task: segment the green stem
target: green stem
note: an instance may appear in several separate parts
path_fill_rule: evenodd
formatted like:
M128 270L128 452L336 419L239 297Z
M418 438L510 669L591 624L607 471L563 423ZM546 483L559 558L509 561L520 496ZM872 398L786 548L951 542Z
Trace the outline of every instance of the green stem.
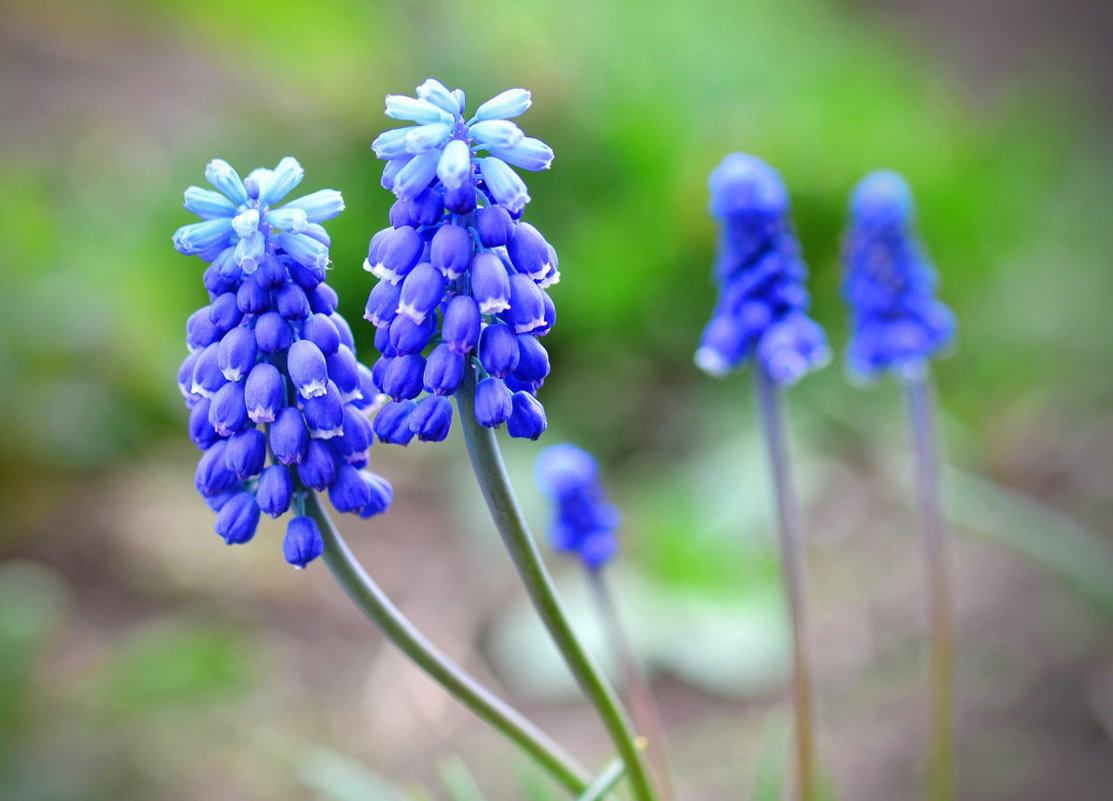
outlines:
M494 695L474 678L440 652L395 606L371 578L351 552L326 513L316 494L310 493L306 503L306 511L318 524L325 542L323 557L338 582L352 599L379 628L387 638L433 679L474 713L519 746L558 781L573 793L583 793L591 780L584 769L558 745L519 712Z
M928 771L928 798L932 801L949 801L953 795L953 673L954 651L952 614L947 564L947 542L941 517L939 494L939 467L930 395L930 375L925 368L923 375L905 381L907 414L913 442L918 513L927 573L930 643L929 673L931 722L931 735Z
M635 798L639 801L656 801L656 796L631 725L614 691L577 639L558 599L555 587L531 535L514 495L493 430L480 426L475 419L474 404L476 385L475 370L469 366L462 385L456 396L461 425L473 468L495 524L535 608L580 686L600 716L625 766Z
M792 478L778 388L759 365L754 366L754 386L765 432L775 495L783 573L792 627L793 641L793 687L797 776L797 797L802 801L812 801L815 796L815 777L814 714L807 639L805 589L805 560L798 506Z
M606 796L612 789L621 777L625 769L623 762L619 759L615 759L606 766L577 801L598 801Z

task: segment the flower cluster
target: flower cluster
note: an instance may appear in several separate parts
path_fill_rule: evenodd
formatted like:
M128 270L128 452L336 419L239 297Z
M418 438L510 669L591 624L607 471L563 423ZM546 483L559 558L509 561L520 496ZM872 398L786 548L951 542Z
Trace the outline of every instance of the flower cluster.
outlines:
M537 439L546 427L545 412L536 395L550 369L547 351L539 340L555 323L555 306L545 289L559 280L557 253L534 226L519 219L529 197L524 183L509 165L531 170L548 169L554 155L548 145L525 135L509 118L520 116L532 103L528 90L510 89L480 105L471 119L464 120L465 94L430 79L417 88L417 98L395 95L386 98L386 115L418 124L381 133L372 146L377 156L388 161L381 182L398 197L390 212L391 225L373 235L364 268L380 279L370 293L364 315L376 328L375 344L382 354L372 369L375 386L391 398L375 417L374 430L381 440L406 445L414 436L423 441L441 441L448 435L453 413L450 401L477 360L480 371L475 396L476 422L493 429L505 422L510 436Z
M705 328L695 363L710 375L721 376L754 359L776 385L792 384L808 372L823 366L830 359L824 331L806 315L810 301L804 282L807 273L789 215L788 193L778 174L760 159L738 153L728 155L710 175L710 213L720 224L714 278L720 289L713 317Z
M189 431L192 441L204 452L196 469L195 486L217 514L215 530L231 545L252 539L262 512L277 518L292 508L298 513L289 523L284 542L285 558L300 568L322 553L323 541L315 520L303 514L308 490L327 491L336 510L366 517L385 511L393 496L388 481L364 470L373 430L366 414L376 395L369 370L356 361L352 332L337 310L337 294L325 281L330 239L321 224L344 210L341 194L325 189L275 207L301 180L304 172L296 160L285 157L274 170L257 169L243 180L227 162L215 160L206 168L205 177L219 192L193 186L185 191L185 207L204 221L181 227L172 237L176 250L209 261L203 280L211 301L190 316L186 328L187 355L177 378L190 412Z
M555 503L555 514L550 530L550 540L554 549L577 555L589 570L597 570L616 554L617 548L615 533L621 522L621 515L618 509L607 501L604 489L598 479L598 464L589 453L568 443L561 443L545 449L539 454L536 465L536 480L543 493Z
M848 367L853 374L869 380L882 371L892 370L905 375L915 375L929 358L948 345L954 338L956 324L951 310L935 298L937 277L914 232L914 207L910 188L900 175L888 171L877 171L866 176L853 191L850 204L850 225L845 239L843 257L846 269L841 291L851 310L851 335L846 355Z

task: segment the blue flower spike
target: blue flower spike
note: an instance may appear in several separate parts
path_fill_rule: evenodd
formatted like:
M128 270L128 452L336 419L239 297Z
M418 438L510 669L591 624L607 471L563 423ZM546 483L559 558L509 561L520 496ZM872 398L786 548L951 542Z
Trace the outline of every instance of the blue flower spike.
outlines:
M380 279L369 295L364 317L378 329L376 343L383 355L372 374L377 388L396 401L383 407L375 424L384 440L406 445L414 435L423 441L443 441L451 425L452 407L448 400L461 387L464 369L478 370L477 421L491 429L505 423L512 437L537 439L546 428L545 411L535 396L548 372L548 356L537 338L549 333L556 311L547 289L559 281L556 252L536 228L520 219L530 199L527 187L514 168L531 171L549 169L554 152L540 140L526 136L514 121L531 106L531 94L525 89L509 89L482 104L467 118L464 93L428 78L416 91L416 97L389 95L386 100L386 116L415 124L384 132L371 144L376 156L387 161L381 183L399 198L390 212L390 226L373 235L364 269ZM419 365L425 364L424 389L441 401L422 396L416 378ZM527 359L520 359L516 336L530 335Z
M535 469L536 481L543 494L554 504L553 520L550 526L550 543L555 550L577 556L591 572L597 571L617 553L616 532L621 523L621 512L607 501L606 494L599 480L597 462L589 453L569 443L561 443L544 449L538 456Z
M210 265L204 275L210 303L191 316L186 328L189 353L179 372L179 385L190 411L190 437L203 452L196 471L195 486L217 513L216 530L230 545L251 541L262 513L275 518L294 511L283 548L287 561L300 569L320 555L323 543L315 522L301 514L309 490L327 491L339 511L362 513L376 498L375 513L385 511L391 495L387 480L365 471L371 426L367 411L376 400L373 392L364 392L348 324L336 311L336 293L325 283L329 238L322 224L345 209L341 193L325 189L279 205L304 177L297 160L286 157L273 170L257 169L244 178L224 160L211 161L204 174L216 191L194 186L185 191L185 207L203 220L180 228L173 236L174 247L183 254L199 256Z
M844 274L841 292L851 311L851 334L846 353L846 362L850 375L868 381L887 371L911 379L921 375L928 360L948 347L955 337L956 322L950 309L936 299L937 276L915 232L914 207L911 191L904 179L895 172L880 170L865 176L851 194L850 221L843 248Z
M755 361L776 386L792 385L809 372L823 367L831 358L824 331L808 317L809 296L804 284L808 271L799 255L800 247L791 222L788 193L778 173L755 156L735 153L728 155L712 173L709 180L711 196L709 211L719 224L718 251L712 275L719 289L718 300L711 320L705 328L695 359L697 366L712 376L722 376Z

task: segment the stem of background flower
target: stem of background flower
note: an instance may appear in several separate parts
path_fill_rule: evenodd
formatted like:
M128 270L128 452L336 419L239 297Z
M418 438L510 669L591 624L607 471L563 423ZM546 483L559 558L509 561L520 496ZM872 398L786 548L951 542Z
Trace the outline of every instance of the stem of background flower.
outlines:
M475 418L474 401L477 382L474 368L468 365L463 383L456 396L461 426L474 471L494 522L534 606L577 681L601 718L624 764L635 798L639 801L656 801L656 796L631 725L614 691L577 639L558 599L555 587L529 531L512 489L493 430L480 426Z
M610 647L621 678L621 685L625 690L626 701L638 730L644 734L647 740L647 754L663 799L670 801L675 797L665 739L665 731L650 683L630 644L602 568L587 571L593 597L606 639Z
M395 606L371 578L351 552L325 511L316 493L309 493L305 510L318 523L325 543L323 557L338 582L350 597L379 628L386 637L434 680L479 717L519 746L566 788L575 793L583 793L591 781L590 776L572 757L520 713L494 695L474 678L440 652Z
M914 453L918 514L927 573L930 639L929 682L930 686L931 734L928 771L928 798L932 801L949 801L953 792L953 629L947 561L947 543L941 516L939 493L939 469L930 386L930 374L926 368L921 375L905 382L907 414Z
M759 364L753 370L755 391L765 431L776 504L782 561L782 568L793 633L793 685L797 779L797 797L802 801L812 801L815 796L815 761L813 700L808 655L805 598L805 558L798 506L792 480L779 390Z

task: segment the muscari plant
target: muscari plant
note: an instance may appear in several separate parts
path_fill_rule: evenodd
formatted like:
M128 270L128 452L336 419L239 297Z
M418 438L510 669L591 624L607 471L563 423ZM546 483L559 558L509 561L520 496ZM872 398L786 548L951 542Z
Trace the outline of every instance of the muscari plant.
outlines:
M549 541L583 565L621 670L640 734L621 700L574 632L512 490L495 435L504 422L511 437L538 439L548 424L537 394L551 368L542 338L557 319L548 289L560 279L555 249L522 217L530 194L514 167L533 171L550 167L553 151L511 122L532 104L528 90L508 89L467 114L465 95L429 78L412 96L387 96L386 115L413 124L380 134L372 148L386 163L381 184L396 195L388 225L373 235L364 268L377 278L364 308L380 355L370 369L357 360L351 328L337 311L338 297L326 282L330 239L322 224L344 210L340 193L326 189L282 204L304 175L292 157L242 178L228 163L215 159L204 172L214 190L189 187L184 206L203 220L181 227L173 237L176 250L202 258L209 300L186 324L187 357L178 373L193 442L201 449L195 484L216 515L215 530L231 545L252 540L262 512L276 518L292 510L283 547L286 560L299 569L321 556L341 586L392 643L475 714L498 730L579 799L604 798L625 777L636 801L673 797L663 733L647 682L629 649L602 574L616 553L620 513L605 497L593 456L567 443L548 448L537 459L536 481L555 507ZM618 756L597 773L590 773L544 732L443 654L391 602L348 548L322 504L367 518L388 510L393 492L387 480L367 470L372 442L443 441L458 418L480 491L533 606L611 739ZM710 212L720 226L713 274L720 296L695 356L698 367L719 378L749 364L773 477L786 595L792 624L797 796L815 798L815 729L807 639L803 542L788 459L782 391L830 359L825 334L808 316L807 272L791 222L787 190L775 171L756 157L734 153L712 172ZM952 338L953 319L933 297L934 276L911 231L911 195L899 177L881 172L863 180L852 199L843 291L852 309L853 332L847 358L852 373L866 379L891 371L905 383L917 456L921 514L933 602L933 799L950 794L950 622L927 383L927 359Z

